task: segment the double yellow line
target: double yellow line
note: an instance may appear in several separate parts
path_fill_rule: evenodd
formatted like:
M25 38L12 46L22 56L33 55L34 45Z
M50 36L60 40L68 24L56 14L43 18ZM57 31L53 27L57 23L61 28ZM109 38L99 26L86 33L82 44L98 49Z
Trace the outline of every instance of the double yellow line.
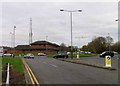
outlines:
M40 86L39 82L38 81L30 68L27 63L23 60L23 65L24 63L25 68L27 71L29 76L32 83L33 84L39 86Z

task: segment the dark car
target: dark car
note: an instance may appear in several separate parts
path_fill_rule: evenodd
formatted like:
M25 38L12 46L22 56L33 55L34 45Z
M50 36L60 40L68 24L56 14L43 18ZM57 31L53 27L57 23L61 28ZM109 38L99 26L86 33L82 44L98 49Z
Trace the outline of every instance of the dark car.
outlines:
M52 57L55 58L68 58L68 56L69 55L65 54L59 53L61 54L58 54Z
M100 57L104 57L108 55L112 57L114 56L114 52L110 51L106 51L104 52L99 55Z

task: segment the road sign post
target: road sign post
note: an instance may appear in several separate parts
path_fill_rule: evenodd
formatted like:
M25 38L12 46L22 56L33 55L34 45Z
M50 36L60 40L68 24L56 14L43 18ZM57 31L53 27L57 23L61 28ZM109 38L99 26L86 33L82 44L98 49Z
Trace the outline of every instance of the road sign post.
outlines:
M105 56L105 67L112 67L111 64L111 56Z

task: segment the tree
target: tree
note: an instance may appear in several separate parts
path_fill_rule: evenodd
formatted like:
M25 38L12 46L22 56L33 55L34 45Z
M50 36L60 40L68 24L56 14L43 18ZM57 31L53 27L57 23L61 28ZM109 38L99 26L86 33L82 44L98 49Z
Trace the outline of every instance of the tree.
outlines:
M111 50L113 51L117 51L116 52L120 53L120 41L119 41L115 43L111 46Z
M63 43L61 43L60 48L60 52L65 52L67 49L65 44Z
M95 53L100 53L104 51L112 50L114 48L115 51L117 47L117 45L120 45L120 42L117 43L112 46L113 42L113 38L109 36L105 37L98 37L93 40L86 45L85 45L80 49L84 51L89 51ZM111 50L110 48L111 46Z
M106 38L102 37L99 37L95 39L94 42L94 47L96 51L96 53L100 53L106 50Z
M104 37L98 37L96 38L90 42L86 45L85 44L82 48L82 50L87 51L89 51L95 53L100 53L106 50L106 38Z
M72 52L77 52L78 51L78 47L76 46L72 46ZM71 52L71 46L68 46L68 52Z
M111 50L111 47L113 43L113 38L109 36L107 36L106 39L106 46L107 50Z
M88 49L87 45L86 45L82 46L83 47L79 50L83 51L87 51Z

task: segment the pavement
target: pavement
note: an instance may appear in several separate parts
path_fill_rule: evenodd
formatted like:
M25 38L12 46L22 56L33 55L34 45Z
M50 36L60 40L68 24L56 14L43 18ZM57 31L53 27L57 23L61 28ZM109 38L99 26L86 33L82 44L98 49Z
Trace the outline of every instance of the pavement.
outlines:
M92 66L93 67L105 69L112 70L117 70L118 68L118 62L119 58L118 60L118 55L116 55L112 58L111 59L111 65L113 66L109 67L106 67L105 65L106 61L105 63L105 58L101 58L98 56L89 57L85 57L73 58L74 59L68 58L69 59L59 58L58 60L69 62L73 63L80 64L88 66Z
M114 70L114 71L107 70L100 68L98 68L90 66L82 65L69 62L61 61L53 58L41 57L37 56L33 59L25 59L25 61L29 66L33 72L36 77L36 78L40 84L118 84L118 70Z

